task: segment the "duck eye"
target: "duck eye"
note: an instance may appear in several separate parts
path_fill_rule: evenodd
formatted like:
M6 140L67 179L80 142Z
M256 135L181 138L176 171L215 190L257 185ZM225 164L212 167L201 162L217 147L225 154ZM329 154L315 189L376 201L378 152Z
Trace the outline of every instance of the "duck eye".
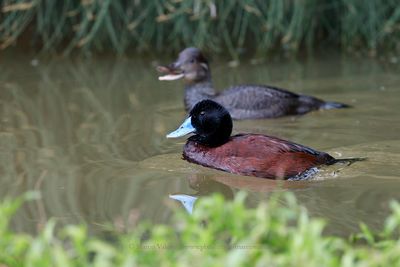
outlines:
M200 114L200 116L204 116L205 115L205 111L201 111Z

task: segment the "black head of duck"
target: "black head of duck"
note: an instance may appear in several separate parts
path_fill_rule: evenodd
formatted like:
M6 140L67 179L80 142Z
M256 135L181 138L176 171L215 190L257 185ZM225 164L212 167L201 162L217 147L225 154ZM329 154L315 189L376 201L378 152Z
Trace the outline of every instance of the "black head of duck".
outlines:
M208 61L198 48L191 47L183 50L176 61L166 66L160 66L156 69L165 75L159 77L159 80L170 80L184 79L185 83L185 106L186 110L191 110L196 103L204 99L211 99L225 106L230 113L233 119L249 119L274 118L289 115L299 115L307 113L314 110L344 108L349 106L345 104L334 102L329 102L310 96L298 94L277 87L262 85L239 85L233 86L219 93L216 92L212 83L210 67Z

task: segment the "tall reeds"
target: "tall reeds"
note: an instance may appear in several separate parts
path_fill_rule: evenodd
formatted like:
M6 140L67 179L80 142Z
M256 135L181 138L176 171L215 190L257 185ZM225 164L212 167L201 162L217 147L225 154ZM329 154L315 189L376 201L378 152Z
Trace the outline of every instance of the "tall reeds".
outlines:
M107 51L112 50L118 53L123 53L128 50L168 52L177 51L186 46L196 46L216 52L226 50L233 56L237 56L245 48L261 52L282 49L296 52L305 47L312 48L319 45L326 44L349 49L363 49L375 52L382 48L400 51L400 6L397 0L270 0L263 1L255 0L147 0L17 0L3 0L0 15L0 48L4 49L13 45L27 42L46 51L61 51L67 54L74 50L88 52Z

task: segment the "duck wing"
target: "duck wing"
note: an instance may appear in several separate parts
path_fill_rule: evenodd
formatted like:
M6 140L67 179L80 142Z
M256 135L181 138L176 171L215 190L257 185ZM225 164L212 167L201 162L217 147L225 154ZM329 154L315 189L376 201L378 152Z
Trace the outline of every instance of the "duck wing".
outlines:
M234 119L259 118L270 118L295 114L302 114L314 109L318 109L323 101L312 97L300 95L280 88L260 85L239 85L237 86L233 86L220 93L214 100L226 107Z
M248 160L242 166L241 172L247 175L270 178L273 177L277 179L281 178L286 179L300 175L314 167L324 164L329 165L334 163L335 159L327 153L318 151L308 147L272 136L259 135L249 134L251 135L235 136L232 139L238 139L238 145L243 142L249 146L248 151L252 151L258 155L252 158L248 154L241 152L244 150L243 147L239 153L239 157Z

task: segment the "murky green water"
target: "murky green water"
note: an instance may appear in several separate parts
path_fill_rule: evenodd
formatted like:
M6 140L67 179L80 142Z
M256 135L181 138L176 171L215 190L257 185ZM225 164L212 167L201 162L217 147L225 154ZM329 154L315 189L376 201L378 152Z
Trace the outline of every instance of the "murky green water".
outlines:
M39 190L43 197L25 205L13 222L16 229L34 232L50 217L55 217L62 223L87 222L95 234L99 233L104 225L113 224L122 230L135 226L139 221L168 222L172 214L171 206L181 204L169 198L170 194L180 193L200 197L217 191L231 198L240 188L249 192L249 205L255 205L276 190L289 190L295 193L300 202L308 208L311 214L330 220L329 232L347 235L357 229L359 221L364 221L374 228L379 228L388 212L388 202L392 199L400 199L400 78L398 65L377 60L353 59L337 56L299 61L283 61L257 65L243 64L238 68L230 70L225 63L211 63L216 87L222 88L235 83L251 83L270 84L331 100L349 103L355 107L351 109L311 113L302 117L290 117L279 119L235 122L235 131L264 133L281 137L328 152L337 157L368 157L367 161L356 163L350 166L324 170L317 181L284 183L261 179L235 176L193 165L181 160L180 153L185 140L167 140L164 135L178 126L185 116L183 109L183 85L179 82L159 82L151 60L119 59L31 61L33 57L6 55L0 61L0 99L1 103L0 140L0 198L10 195L17 195L28 190Z

